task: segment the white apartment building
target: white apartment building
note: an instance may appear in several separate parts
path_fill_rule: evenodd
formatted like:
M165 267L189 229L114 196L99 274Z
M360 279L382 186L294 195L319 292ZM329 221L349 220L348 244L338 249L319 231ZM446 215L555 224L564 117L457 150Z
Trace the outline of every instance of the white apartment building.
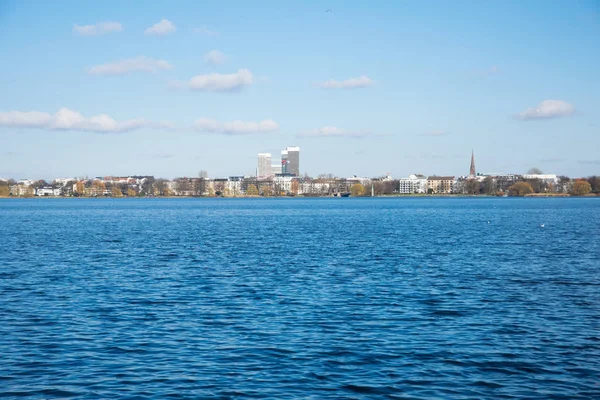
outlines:
M556 174L525 174L521 176L525 179L536 179L550 183L554 184L558 183L558 178Z
M427 177L420 175L412 174L407 178L403 178L399 179L399 185L398 190L400 194L427 193Z

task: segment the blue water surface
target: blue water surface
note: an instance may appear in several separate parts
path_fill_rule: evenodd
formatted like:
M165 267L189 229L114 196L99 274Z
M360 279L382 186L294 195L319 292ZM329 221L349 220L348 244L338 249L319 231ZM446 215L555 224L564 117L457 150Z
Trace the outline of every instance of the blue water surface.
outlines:
M463 198L329 199L26 199L0 200L0 397L67 398L162 398L467 399L600 399L600 198L547 199Z

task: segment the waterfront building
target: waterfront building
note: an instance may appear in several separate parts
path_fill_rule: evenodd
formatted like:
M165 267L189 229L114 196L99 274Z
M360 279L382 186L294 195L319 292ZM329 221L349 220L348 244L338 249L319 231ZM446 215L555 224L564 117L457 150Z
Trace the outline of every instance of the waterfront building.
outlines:
M400 194L427 193L427 179L424 175L416 174L412 174L407 178L402 178L398 180L398 193Z
M523 179L530 180L535 180L535 179L546 182L547 183L554 184L558 183L559 180L556 174L526 174L522 175Z
M258 162L256 174L257 178L267 178L273 175L271 168L271 153L258 153Z
M287 148L281 152L281 156L282 174L287 175L296 176L300 176L299 161L299 154L300 150L299 147L292 146Z
M440 194L448 194L452 193L455 178L452 176L431 176L427 178L427 188L428 192L431 191L431 193Z

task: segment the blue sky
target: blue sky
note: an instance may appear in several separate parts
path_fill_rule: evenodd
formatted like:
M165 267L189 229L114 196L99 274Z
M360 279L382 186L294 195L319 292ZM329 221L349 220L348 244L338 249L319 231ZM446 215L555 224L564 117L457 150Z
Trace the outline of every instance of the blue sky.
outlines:
M177 1L163 2L133 1L0 1L0 177L51 179L57 177L150 174L160 177L194 176L206 169L212 177L254 173L258 152L272 152L275 159L285 146L301 146L301 173L374 176L390 173L397 177L412 173L468 175L471 148L475 151L478 172L523 173L532 166L547 172L577 176L600 174L600 1L436 1L416 2L302 1Z

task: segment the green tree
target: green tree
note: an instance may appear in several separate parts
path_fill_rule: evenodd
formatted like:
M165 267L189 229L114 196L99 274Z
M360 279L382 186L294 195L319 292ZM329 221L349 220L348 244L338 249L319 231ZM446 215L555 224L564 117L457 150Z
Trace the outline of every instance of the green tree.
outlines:
M590 183L586 180L581 179L576 181L573 185L572 192L570 192L574 195L582 196L590 193L592 189Z
M524 196L528 194L534 193L534 191L532 187L529 183L525 182L517 182L508 188L509 193L509 196Z
M351 195L354 197L364 196L366 192L366 191L365 187L361 184L359 183L355 183L357 184L353 184L350 189Z

